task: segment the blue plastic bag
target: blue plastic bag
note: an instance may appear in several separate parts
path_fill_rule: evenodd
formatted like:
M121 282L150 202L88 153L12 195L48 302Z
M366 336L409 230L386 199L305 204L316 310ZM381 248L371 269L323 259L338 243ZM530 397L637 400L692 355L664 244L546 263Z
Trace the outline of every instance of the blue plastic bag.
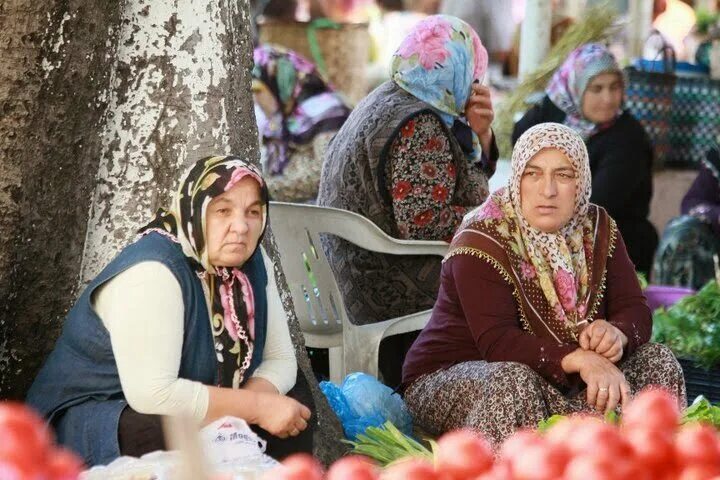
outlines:
M399 430L408 435L412 435L412 419L402 398L396 393L373 377L364 373L357 372L347 376L340 387L330 382L321 382L320 387L327 398L330 405L342 423L346 437L351 440L355 440L358 434L362 434L369 426L380 426L387 421L391 421Z

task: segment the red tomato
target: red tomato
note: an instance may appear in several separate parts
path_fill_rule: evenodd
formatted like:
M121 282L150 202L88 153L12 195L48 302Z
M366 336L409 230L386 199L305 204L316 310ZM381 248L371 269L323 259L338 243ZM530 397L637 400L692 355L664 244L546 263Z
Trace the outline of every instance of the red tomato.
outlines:
M379 474L378 467L365 457L355 455L351 455L343 458L335 462L330 468L327 474L327 480L373 480L377 479Z
M71 451L61 448L57 448L49 454L46 466L46 473L49 480L76 480L84 468L82 461Z
M644 466L644 471L650 471L660 474L675 466L675 449L673 436L671 432L665 431L659 431L641 427L636 427L625 432L625 437L631 446L635 457L636 461Z
M442 436L437 443L437 451L435 456L436 468L450 479L462 480L474 477L489 470L493 464L493 455L491 446L482 436L475 432L468 430L456 430Z
M676 478L679 480L708 480L712 479L718 475L720 475L720 470L717 466L705 465L691 465L684 468Z
M565 470L564 480L619 480L623 478L617 474L615 466L612 460L607 458L602 458L590 454L586 455L582 455L570 460Z
M518 480L553 480L561 477L565 469L569 459L569 452L564 446L555 444L546 441L528 446L522 454L515 456L512 462L512 474Z
M312 455L304 454L294 454L286 458L280 466L267 473L265 477L269 480L323 480L323 470L321 465Z
M0 454L14 456L18 454L28 457L30 461L38 463L43 462L52 440L49 430L41 418L30 409L22 404L14 402L0 402Z
M670 432L674 432L679 423L680 413L676 398L668 392L664 390L655 388L644 390L636 396L623 413L622 421L623 427L629 429L637 427L643 427L655 430Z
M494 465L492 469L482 474L473 480L515 480L512 474L511 468L508 463L499 462Z
M704 464L720 466L720 444L718 441L718 434L714 428L708 425L700 424L692 424L683 427L677 434L675 441L675 446L678 459L683 462L686 466L691 466Z
M5 480L45 480L41 470L41 464L34 462L24 455L18 456L0 455L0 479Z
M526 430L519 430L507 439L505 441L501 447L499 455L502 460L510 462L513 462L516 457L523 455L526 450L534 446L541 444L542 440L536 431Z
M555 444L563 444L574 437L576 431L588 428L587 425L593 425L602 424L603 422L599 417L583 415L577 415L562 420L554 425L545 433L544 438Z
M627 458L632 454L632 449L627 441L621 434L618 428L601 422L587 422L586 420L581 428L579 427L573 431L573 436L566 438L565 445L570 452L572 456L585 454L591 452L597 457L610 460L614 459Z
M389 466L384 470L380 477L381 480L439 480L440 476L429 462L417 458L413 458L396 463Z

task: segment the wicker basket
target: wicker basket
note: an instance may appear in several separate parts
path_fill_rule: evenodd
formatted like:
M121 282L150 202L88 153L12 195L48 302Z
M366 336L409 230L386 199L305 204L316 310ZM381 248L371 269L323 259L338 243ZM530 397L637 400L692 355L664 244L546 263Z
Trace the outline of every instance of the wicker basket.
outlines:
M369 61L370 38L367 24L363 23L351 24L340 24L338 28L314 28L315 33L322 55L322 59L314 58L312 53L308 34L310 29L310 23L271 19L262 19L259 24L261 42L277 44L293 50L313 61L320 67L324 64L327 70L327 75L332 84L347 97L350 102L354 105L367 94L367 84L365 72Z
M714 403L720 402L720 368L714 367L713 369L707 370L697 365L695 361L681 358L679 361L684 373L687 391L688 402L692 402L698 395L703 395L710 401Z

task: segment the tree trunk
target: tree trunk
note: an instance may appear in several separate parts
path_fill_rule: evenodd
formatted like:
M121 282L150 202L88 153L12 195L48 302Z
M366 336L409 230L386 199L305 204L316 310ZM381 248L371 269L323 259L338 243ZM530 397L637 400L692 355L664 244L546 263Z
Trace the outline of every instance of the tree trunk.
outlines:
M105 89L109 79L107 74L115 45L114 27L118 22L118 3L99 0L60 0L48 2L35 2L28 0L6 0L0 3L0 150L0 296L0 398L22 398L37 369L56 339L62 325L61 321L73 299L78 276L89 203L100 151L96 127L105 111L105 103L96 93Z
M0 343L0 392L16 398L22 397L59 332L64 314L73 301L77 290L93 278L122 247L132 240L138 227L149 220L156 208L168 204L181 170L203 156L233 152L256 163L259 155L250 84L252 53L248 0L211 0L204 2L184 0L101 2L97 5L75 2L52 4L50 35L41 35L45 10L36 12L34 34L45 41L31 44L38 54L24 53L18 57L31 65L34 77L13 68L16 76L35 80L36 90L22 89L33 111L16 141L11 144L16 162L0 161L1 178L13 188L0 190L0 207L9 213L3 221L20 223L16 236L0 235L0 262L20 266L14 277L0 277L18 299L11 302L8 347ZM329 408L314 379L282 271L277 275L290 321L290 329L302 371L312 388L321 427L316 438L317 456L328 463L344 450L337 440L343 436L338 422ZM3 191L22 192L18 201L2 197ZM270 233L267 246L272 259L278 256ZM7 255L6 244L15 246L16 258ZM5 46L5 31L0 32L0 48ZM16 13L5 19L12 24Z

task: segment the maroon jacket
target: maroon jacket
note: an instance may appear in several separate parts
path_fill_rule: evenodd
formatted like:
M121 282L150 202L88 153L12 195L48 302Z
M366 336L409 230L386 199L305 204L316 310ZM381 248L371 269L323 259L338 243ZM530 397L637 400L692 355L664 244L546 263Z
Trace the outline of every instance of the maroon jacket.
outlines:
M512 288L491 265L484 260L470 255L457 255L448 259L442 266L440 288L430 321L412 346L406 357L403 368L403 386L407 387L420 376L466 361L483 360L492 362L511 361L526 364L554 385L561 387L569 387L579 382L577 375L568 376L560 366L563 357L578 348L578 344L559 344L552 340L538 337L521 329L518 317L518 308L512 293ZM652 327L651 313L641 289L624 243L619 233L615 250L607 263L606 292L595 319L605 319L620 329L628 337L625 358L633 353L637 347L649 341Z

